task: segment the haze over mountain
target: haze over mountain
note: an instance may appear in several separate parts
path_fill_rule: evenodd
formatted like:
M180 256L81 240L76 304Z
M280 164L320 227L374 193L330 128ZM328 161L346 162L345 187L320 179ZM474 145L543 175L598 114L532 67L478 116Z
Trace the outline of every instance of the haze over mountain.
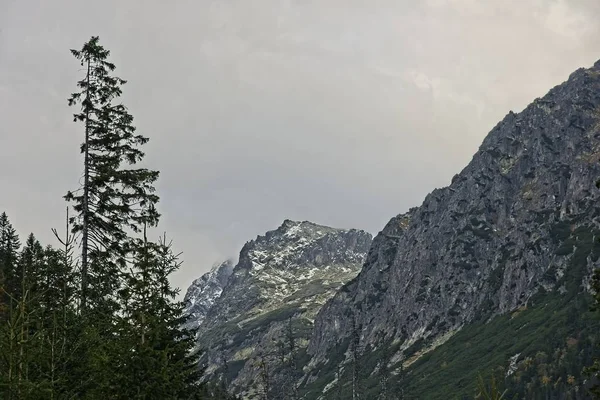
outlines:
M325 228L309 223L284 222L281 227L243 246L238 264L215 300L211 291L197 290L219 272L215 269L192 285L187 296L190 306L209 302L213 305L194 318L200 321L199 346L208 350L208 376L221 381L245 399L271 398L275 399L392 398L400 392L417 399L471 398L478 373L498 374L510 397L561 400L570 398L587 399L590 379L583 374L584 367L591 365L596 349L599 320L590 316L590 277L600 264L600 59L591 68L575 70L567 81L555 87L517 114L510 112L488 134L468 165L453 177L449 186L431 191L420 206L392 218L373 241L360 272L338 281L320 302L310 299L325 281L344 276L334 265L346 269L357 261L357 231L340 233L352 240L339 240L340 232L333 230L322 246ZM331 270L326 279L319 273Z
M65 103L79 74L67 49L78 47L83 39L98 34L111 51L120 76L128 80L124 100L136 118L137 127L152 140L146 149L148 163L161 171L163 225L187 260L174 282L183 288L217 261L233 256L248 238L272 228L286 218L377 232L391 216L418 204L432 188L447 185L455 172L465 167L486 133L510 109L517 111L580 66L592 64L600 53L600 4L594 0L498 0L482 2L470 0L308 2L265 0L250 3L182 0L175 2L142 1L0 0L0 148L11 149L0 158L0 178L4 185L2 204L21 232L35 231L43 242L53 243L50 227L63 227L61 196L75 185L82 173L77 151L82 138Z

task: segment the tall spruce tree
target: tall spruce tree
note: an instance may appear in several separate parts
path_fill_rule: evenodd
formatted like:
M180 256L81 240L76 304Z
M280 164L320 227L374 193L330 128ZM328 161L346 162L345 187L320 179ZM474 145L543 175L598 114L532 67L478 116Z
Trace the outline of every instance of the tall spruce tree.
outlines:
M154 207L149 207L159 202L153 185L160 174L156 171L133 167L145 157L140 149L149 139L136 133L132 116L124 105L116 102L123 92L121 88L127 81L112 75L115 65L108 60L110 52L100 45L98 37L93 37L79 50L71 50L72 55L84 66L85 74L77 84L80 91L72 94L68 102L70 106L79 106L79 111L74 114L74 121L83 123L85 135L81 146L84 162L82 186L76 191L67 193L66 199L75 203L74 208L77 214L72 220L74 233L81 233L81 309L85 312L90 301L94 303L106 299L118 290L120 273L126 268L126 261L129 250L129 232L139 232L144 224L152 226L157 224L159 216ZM100 304L91 304L94 308Z
M169 284L169 276L181 265L165 237L157 242L148 241L147 230L157 225L160 217L155 206L159 199L154 188L159 172L135 166L145 157L140 149L149 139L135 133L133 118L122 104L117 103L124 80L112 75L115 67L108 59L110 52L100 45L98 37L92 37L81 49L71 51L85 69L85 75L78 83L79 92L72 94L68 105L81 107L74 120L83 123L85 136L81 149L84 161L83 184L77 191L67 193L66 199L73 202L77 215L71 219L73 233L81 237L80 297L82 326L80 340L83 354L72 375L78 389L75 396L88 398L177 399L197 398L203 390L196 384L200 377L196 358L193 353L195 335L180 328L184 321L183 304L174 300L178 292Z
M18 237L4 212L0 217L0 398L10 400L33 399L224 399L228 397L225 391L198 383L200 376L197 356L193 353L195 334L181 328L185 320L183 304L175 300L178 291L169 284L169 277L181 264L165 236L156 242L148 241L146 230L158 223L159 215L154 205L159 201L153 186L159 172L133 167L145 156L139 149L148 139L134 133L133 119L124 106L115 102L121 94L122 79L110 75L115 68L107 59L109 52L99 45L97 37L92 37L81 50L72 52L85 68L85 77L77 83L81 91L72 95L68 104L82 107L74 119L85 124L85 139L80 149L84 155L84 176L82 188L65 196L74 203L75 217L67 219L67 235L62 239L53 231L65 249L44 248L31 234L21 251ZM76 235L82 240L81 271L73 256Z
M146 225L157 225L159 215L153 205L159 201L153 185L160 173L144 168L136 168L136 164L143 160L144 154L139 148L148 142L147 138L136 133L132 116L124 105L118 102L125 80L112 75L116 67L108 59L110 52L99 44L99 39L96 35L83 45L82 50L71 50L72 54L84 68L84 76L76 83L80 91L72 94L67 103L80 109L74 115L74 121L83 123L84 129L84 139L80 149L83 156L83 177L81 186L77 191L67 193L66 200L74 203L75 216L70 218L73 234L81 237L81 261L79 300L82 319L77 326L81 356L72 366L77 396L95 398L116 390L112 370L118 357L129 352L126 341L122 340L116 332L118 319L122 312L118 293L126 283L134 237Z

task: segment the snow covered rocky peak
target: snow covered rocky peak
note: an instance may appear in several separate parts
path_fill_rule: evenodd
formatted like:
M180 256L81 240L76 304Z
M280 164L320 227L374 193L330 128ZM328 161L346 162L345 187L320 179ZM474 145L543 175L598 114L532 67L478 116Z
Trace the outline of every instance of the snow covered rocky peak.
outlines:
M281 226L246 243L240 252L239 261L231 273L227 273L226 284L216 283L208 288L208 282L213 282L220 269L213 270L193 283L185 298L197 319L189 323L199 327L199 346L206 350L207 373L218 379L226 374L232 375L230 365L236 365L236 373L229 377L233 386L244 390L246 398L253 398L252 391L257 381L255 363L261 354L271 354L289 323L293 324L298 346L305 349L314 318L325 302L332 297L341 286L356 277L367 255L372 239L371 234L358 230L344 230L318 225L311 222L285 220Z
M203 322L207 312L221 294L227 282L233 271L234 264L232 260L228 260L222 263L218 263L213 266L210 271L194 281L188 289L184 299L185 307L185 313L191 317L185 327L192 328L196 328Z
M371 236L365 232L354 230L343 230L322 226L306 221L300 222L285 220L277 230L267 232L264 236L258 236L256 240L247 243L240 256L240 261L247 257L248 263L240 263L252 269L252 275L266 267L272 270L289 270L295 268L306 269L307 265L318 267L325 267L341 262L361 262L364 258L368 249L360 245L371 242Z

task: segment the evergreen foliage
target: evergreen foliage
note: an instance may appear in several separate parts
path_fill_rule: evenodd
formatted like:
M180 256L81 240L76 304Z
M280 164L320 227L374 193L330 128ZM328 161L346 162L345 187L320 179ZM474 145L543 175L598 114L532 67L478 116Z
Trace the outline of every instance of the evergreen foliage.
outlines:
M593 383L589 390L591 395L596 399L600 399L600 384L598 383L600 380L600 357L594 360L593 364L584 370L585 374L590 377ZM593 304L591 310L596 312L600 312L600 269L596 269L592 277L591 282L591 288L593 292Z
M475 397L476 400L505 400L506 390L502 391L499 387L496 377L493 374L488 384L481 375L479 375L477 385L477 393Z
M53 230L62 248L44 247L31 233L21 249L19 238L5 213L0 214L0 398L10 400L35 399L233 399L223 387L200 382L201 375L195 343L195 333L181 328L186 319L183 304L175 299L179 290L171 286L168 277L182 265L165 234L154 242L148 239L148 230L158 225L159 214L155 207L159 199L154 187L159 172L135 167L145 156L139 147L149 140L135 133L133 118L122 104L117 103L124 80L111 75L116 66L108 61L109 51L99 44L99 37L93 37L80 49L71 52L86 70L85 76L77 84L80 91L71 95L68 104L81 107L74 120L83 122L85 135L81 149L84 161L84 177L81 188L66 195L66 200L74 204L75 216L71 217L67 208L67 230L63 237ZM75 256L76 246L82 247L81 256Z
M77 214L72 220L74 233L82 232L82 250L81 295L82 309L86 309L88 300L103 301L106 307L106 299L116 292L119 286L118 277L126 267L130 241L129 231L139 233L144 225L155 226L158 222L159 215L154 206L159 200L153 185L160 173L144 168L133 168L145 157L140 147L148 142L148 138L136 133L132 116L124 105L116 102L122 93L122 87L127 81L110 74L117 68L108 59L110 52L100 45L98 37L93 37L79 50L70 51L86 70L85 76L76 84L81 91L72 94L68 101L70 106L80 106L80 111L74 114L74 120L84 124L85 134L81 149L84 156L84 173L82 187L75 192L68 192L65 199L75 203L74 208ZM102 303L91 306L102 307Z
M0 216L0 288L2 289L0 299L0 315L3 315L11 300L11 296L15 296L19 286L17 278L17 265L18 253L20 246L20 240L15 230L9 220L7 215L4 211Z

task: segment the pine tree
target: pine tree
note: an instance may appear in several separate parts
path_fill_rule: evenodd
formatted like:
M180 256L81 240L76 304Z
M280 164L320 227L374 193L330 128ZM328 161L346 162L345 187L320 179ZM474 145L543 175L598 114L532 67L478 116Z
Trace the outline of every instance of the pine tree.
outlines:
M42 246L32 233L30 234L19 257L19 279L21 283L20 294L17 311L22 320L18 334L19 360L17 374L19 382L19 398L26 398L36 393L41 393L45 384L45 380L39 370L39 361L45 353L43 339L44 335L42 298L47 289L43 282L46 263L46 255Z
M69 232L69 213L67 207L66 228L65 235L62 239L56 229L52 229L56 237L62 245L64 249L58 250L48 246L44 250L44 262L40 266L40 270L38 274L40 283L43 288L40 292L40 300L38 304L40 310L37 324L37 328L40 333L40 342L43 347L35 366L44 383L45 391L45 397L51 399L70 398L77 385L72 379L72 367L78 362L81 345L78 327L80 320L77 314L77 306L76 265L73 260L74 244L74 238Z
M19 279L19 267L18 263L20 243L19 239L5 212L0 215L0 398L11 400L17 398L19 387L19 367L23 367L21 353L22 343L19 342L22 323L23 325L25 317L18 312L22 310L21 299L22 285Z
M133 119L124 106L114 104L125 81L109 74L116 68L107 60L109 52L99 45L97 37L93 37L81 50L71 52L85 66L86 76L77 84L82 91L72 95L68 104L82 106L74 120L85 123L85 139L80 151L84 154L84 177L81 189L66 195L67 200L74 202L75 217L69 218L67 209L67 232L63 239L53 230L64 249L44 248L31 234L20 252L19 240L6 215L0 216L0 398L10 400L33 399L96 399L115 398L148 399L229 399L226 389L198 383L201 375L195 343L195 333L181 328L186 320L183 303L176 301L178 291L169 284L169 276L182 265L165 236L154 242L148 240L147 230L158 223L159 215L154 205L159 201L153 186L159 172L132 168L145 155L137 148L147 142L146 138L134 134ZM73 254L77 236L81 238L81 272ZM288 337L291 364L295 363L295 343L292 335ZM266 394L271 393L269 371L263 358Z
M47 398L56 399L68 396L74 385L71 381L70 367L78 357L80 343L78 339L77 330L74 329L78 322L75 297L76 291L73 281L75 274L69 257L65 257L64 251L57 250L49 246L45 250L45 260L40 276L40 280L43 285L39 300L40 313L37 323L41 338L40 343L43 347L35 366L39 369L39 374L47 388Z
M483 377L479 374L477 382L477 388L476 392L475 399L480 400L502 400L506 398L507 390L501 391L496 379L495 375L491 376L489 385L486 383Z
M20 245L18 237L5 212L0 215L0 315L1 319L0 326L0 398L10 399L16 398L18 391L18 384L17 373L19 362L19 334L21 330L19 326L23 319L18 315L20 286L17 278L18 274L18 252Z
M181 328L186 319L183 314L184 304L174 300L179 292L170 285L168 277L180 267L179 255L172 252L172 244L163 236L157 243L149 242L144 228L143 237L134 241L134 258L124 289L119 292L123 311L118 326L119 340L127 344L128 352L121 354L115 374L118 382L118 395L133 399L161 398L170 399L191 398L200 390L196 383L200 377L197 365L198 359L193 351L195 334Z
M18 258L12 279L14 287L10 297L10 305L8 309L7 318L0 333L0 344L4 357L0 363L3 379L0 381L4 398L11 399L39 398L43 390L44 379L40 376L37 364L44 350L42 341L43 333L39 325L41 313L40 300L43 287L40 281L40 274L45 261L44 250L32 233L28 238L25 245Z
M125 80L112 75L115 65L108 60L110 52L100 45L98 37L93 37L79 50L71 50L72 55L84 66L85 74L77 84L80 91L72 94L68 102L70 106L78 106L79 110L74 116L74 120L84 124L84 140L81 146L84 162L82 186L76 191L67 193L66 200L74 203L75 216L70 218L73 235L80 235L82 252L81 256L80 289L78 294L82 318L78 326L81 356L72 367L72 375L78 396L99 397L117 390L112 370L120 358L131 354L130 342L119 331L123 310L122 300L118 295L125 287L134 250L135 235L141 233L143 226L153 226L158 223L159 215L154 206L159 200L153 185L158 177L159 172L135 167L145 157L140 147L147 143L148 139L136 133L132 117L123 104L118 103Z
M85 74L77 85L80 91L71 95L68 105L81 107L74 117L75 121L83 123L85 135L81 150L84 161L83 185L76 191L67 193L66 199L74 204L75 216L70 219L73 234L81 238L81 272L78 278L80 311L77 342L82 356L71 365L72 396L79 398L127 398L138 399L155 398L176 399L199 398L205 395L207 388L198 386L199 371L194 353L195 335L180 328L185 320L182 303L174 300L178 292L169 283L169 275L181 265L165 237L155 243L148 240L147 230L157 225L160 216L155 207L159 199L153 187L159 172L135 167L145 156L139 148L149 140L135 132L132 117L123 105L117 103L124 80L112 75L115 65L108 61L109 51L99 44L99 37L92 37L81 49L71 51L84 68Z
M18 296L19 286L17 260L20 246L20 242L17 234L10 222L7 215L4 211L0 216L0 319L9 306L11 296L13 297Z
M138 148L147 143L148 139L135 133L133 118L124 105L115 103L122 93L121 87L126 81L110 74L115 70L115 65L107 60L111 53L100 45L98 37L93 37L79 50L70 51L86 70L85 76L77 84L80 91L72 94L69 100L69 106L80 106L79 112L74 115L74 120L84 123L85 135L81 150L84 160L84 171L82 187L78 191L67 193L66 199L75 203L76 216L72 218L74 233L81 233L82 254L81 259L81 309L85 312L91 300L91 307L97 307L119 289L119 277L126 264L128 249L128 231L139 232L143 224L156 225L159 216L154 207L150 207L158 202L153 184L159 176L157 171L132 167L143 159L144 153ZM111 312L113 304L104 302L105 312Z

